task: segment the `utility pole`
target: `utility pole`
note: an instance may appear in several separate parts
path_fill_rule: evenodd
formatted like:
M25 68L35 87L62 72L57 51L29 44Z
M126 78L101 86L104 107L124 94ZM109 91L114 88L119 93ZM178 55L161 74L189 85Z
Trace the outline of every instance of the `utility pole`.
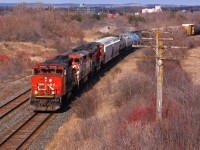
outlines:
M157 120L161 120L162 118L162 107L163 91L163 77L164 73L163 66L163 55L164 51L163 47L164 49L163 40L162 42L159 38L160 32L160 30L156 30L156 68L157 84L157 96L156 113L156 118Z
M164 72L163 63L163 59L176 59L175 57L171 56L164 56L165 48L170 48L174 49L179 48L186 48L188 47L172 46L165 46L163 42L163 40L173 40L173 38L160 38L160 34L166 33L164 32L162 32L158 29L154 30L156 31L143 31L143 33L155 33L156 35L156 46L148 45L132 45L132 47L139 47L137 48L144 47L149 47L153 48L156 52L156 56L139 56L134 58L156 59L156 68L157 86L157 94L156 111L156 119L157 121L162 120L162 110L163 92L163 84ZM152 40L155 38L143 38L141 39L148 40ZM167 33L169 33L169 32L165 32Z

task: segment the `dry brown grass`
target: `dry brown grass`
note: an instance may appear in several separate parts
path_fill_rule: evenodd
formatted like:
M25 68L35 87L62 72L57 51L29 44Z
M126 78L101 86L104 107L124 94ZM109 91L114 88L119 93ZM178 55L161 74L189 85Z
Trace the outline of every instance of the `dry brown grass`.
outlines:
M96 28L91 30L87 30L83 33L85 34L84 41L89 42L93 41L100 38L102 35L100 32L97 31L100 29Z
M21 90L30 86L30 78L32 66L36 63L38 63L42 62L47 59L57 55L57 51L55 49L42 47L42 46L30 43L20 42L4 42L0 43L0 64L1 62L0 69L0 84L1 82L0 91L0 96L1 100L3 100L8 97L11 96Z
M93 150L108 149L187 149L194 149L196 150L200 148L199 138L200 122L198 118L200 112L198 108L200 104L198 100L199 93L198 88L194 86L185 72L181 69L179 64L166 63L166 72L165 76L163 110L163 119L160 123L155 121L155 81L149 73L148 65L153 65L145 60L141 66L141 61L137 61L137 64L133 64L133 60L130 57L121 63L126 66L131 63L132 65L126 69L122 68L122 72L118 73L119 68L121 68L121 64L116 65L108 74L101 79L105 81L104 83L100 82L96 85L94 90L91 90L78 99L79 100L72 105L72 110L75 109L74 114L75 115L62 129L54 138L47 148L48 149L89 149ZM137 65L137 68L143 73L135 73L134 69L130 69L133 65ZM92 97L94 102L90 102ZM58 136L62 133L64 136ZM114 78L112 77L115 72ZM60 139L59 141L55 139Z
M67 149L111 149L119 147L124 148L131 148L131 140L128 133L126 125L131 126L128 122L130 114L132 111L133 107L139 106L142 102L144 106L146 101L144 98L141 103L140 101L142 98L140 94L145 94L149 87L147 86L142 86L145 84L151 84L150 80L145 78L147 77L142 74L139 75L136 73L137 69L136 64L133 64L138 61L132 59L133 55L131 55L120 64L115 67L103 77L100 80L94 88L79 98L73 103L72 108L76 117L71 120L77 120L75 128L77 129L69 132L68 127L61 132L65 132L68 135L67 138L63 139L63 143L67 144L64 146L58 145L54 140L47 149L51 149L53 148L58 149L62 148ZM140 82L144 82L140 88L136 88ZM124 139L129 141L121 141L120 138L126 138ZM55 139L59 137L59 135L55 137ZM127 64L134 63L131 65ZM65 125L68 126L68 123ZM93 100L93 102L90 101Z
M75 101L72 105L72 111L74 108L74 118L70 119L70 122L76 121L75 126L66 123L62 132L65 133L65 138L56 134L52 142L47 147L47 149L88 149L94 150L107 149L177 149L192 149L196 150L200 148L200 144L199 140L200 136L200 132L199 107L200 107L199 98L200 94L199 90L199 84L194 85L193 82L198 80L199 72L194 70L199 62L197 49L168 52L169 55L188 56L188 59L179 61L180 60L166 60L164 65L165 71L164 77L163 118L162 122L156 121L156 91L155 68L155 60L146 60L134 59L134 56L149 55L154 55L154 52L147 49L141 50L129 56L108 72L100 80L93 88ZM191 56L196 58L194 63L190 58ZM72 128L71 126L73 126L74 130L68 130ZM61 139L60 141L56 141L55 139Z
M31 67L32 69L33 64L41 62L56 55L57 55L57 51L55 49L45 48L39 45L31 44L33 43L13 42L2 42L4 43L0 43L0 61L2 65L0 67L1 72L0 73L0 79L4 80L8 78L10 76L16 75L27 72L28 70L30 73Z
M200 71L200 61L199 63L200 57L200 48L198 47L199 48L195 48L188 51L187 56L189 56L185 59L181 60L181 62L180 62L183 69L184 70L188 73L193 83L193 84L198 85L200 85L199 73Z
M35 44L31 43L21 42L1 42L0 45L0 54L6 54L15 56L18 54L16 53L24 52L28 53L30 56L37 55L41 55L45 57L49 56L50 54L55 55L57 54L57 51L55 49L51 48L46 48L40 45Z

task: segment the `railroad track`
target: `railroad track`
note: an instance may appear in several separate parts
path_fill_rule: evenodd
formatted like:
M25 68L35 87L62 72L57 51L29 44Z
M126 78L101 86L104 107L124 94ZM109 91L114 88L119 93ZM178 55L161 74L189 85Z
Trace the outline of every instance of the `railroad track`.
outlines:
M30 89L27 90L21 94L14 98L8 102L4 104L0 107L0 120L4 118L6 117L4 116L6 116L21 106L25 103L28 102L30 95Z
M22 149L26 148L29 144L35 138L34 135L36 136L40 133L42 129L43 129L54 119L55 115L52 113L34 113L32 112L29 117L25 118L27 119L25 120L12 129L7 132L6 134L1 136L0 139L0 149L5 149L3 150L10 149L17 149L22 148ZM37 135L35 135L36 133Z

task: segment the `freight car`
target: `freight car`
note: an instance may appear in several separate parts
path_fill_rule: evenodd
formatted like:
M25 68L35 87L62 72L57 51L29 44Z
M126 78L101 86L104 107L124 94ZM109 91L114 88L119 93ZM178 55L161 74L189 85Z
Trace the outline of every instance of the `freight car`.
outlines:
M135 32L130 32L128 36L130 39L132 43L132 44L136 45L140 44L142 37L142 31L133 31Z
M99 43L101 50L104 54L103 62L101 63L105 64L110 61L110 60L114 58L118 55L119 55L120 47L120 39L117 37L112 36L110 37L106 37L95 41L98 43Z
M111 36L109 37L105 37L90 43L81 46L71 50L50 60L48 60L40 64L35 65L33 68L33 74L31 83L32 85L31 95L30 102L34 110L39 111L37 110L44 111L54 111L62 107L62 101L70 97L73 89L78 89L80 85L89 79L97 71L101 68L107 63L117 56L122 52L124 48L129 47L133 44L129 36L125 36L117 37Z
M200 25L188 24L182 24L182 26L186 31L187 35L196 35L200 34Z
M132 39L130 35L131 34L124 34L120 35L120 53L123 49L124 51L124 48L129 47L131 47L134 41Z

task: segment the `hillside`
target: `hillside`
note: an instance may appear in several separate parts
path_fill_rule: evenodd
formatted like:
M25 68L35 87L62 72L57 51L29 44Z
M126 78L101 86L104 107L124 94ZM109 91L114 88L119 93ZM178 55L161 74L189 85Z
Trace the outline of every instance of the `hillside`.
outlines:
M121 107L126 100L124 102L117 98L118 94L117 93L120 87L120 83L128 78L130 74L133 76L135 75L135 80L141 80L143 75L139 76L137 64L139 60L134 58L135 55L141 55L142 52L138 50L125 58L115 66L109 71L104 74L105 75L99 77L98 82L94 85L90 91L84 92L80 98L76 98L74 102L71 107L74 112L72 116L70 117L69 121L62 125L59 130L55 135L51 143L47 147L48 150L53 149L87 149L102 149L106 141L101 141L100 133L98 132L103 132L102 138L106 138L107 139L112 138L112 134L113 130L112 128L113 124L111 117L118 116L120 106ZM94 136L98 136L97 138L93 138ZM85 106L84 104L89 104ZM93 98L96 97L96 100Z
M162 121L156 121L156 88L155 65L155 59L140 59L136 56L142 56L146 55L155 56L155 52L152 48L134 49L127 51L105 67L89 82L85 84L83 89L75 94L70 104L65 105L64 110L55 113L58 117L54 120L56 124L49 126L52 136L59 126L60 128L45 149L75 149L80 150L123 149L190 149L195 150L200 148L200 128L199 111L200 103L199 98L200 94L199 90L200 86L199 74L200 36L188 37L183 29L182 31L172 26L179 26L183 23L191 23L198 24L200 21L199 12L174 12L166 11L158 13L134 15L130 13L121 14L117 17L110 17L104 14L99 15L70 13L64 9L47 10L39 8L30 8L25 4L21 4L8 13L6 12L0 16L0 84L0 94L1 102L6 98L12 96L21 90L30 87L31 69L33 65L39 63L56 55L83 44L97 39L101 37L112 35L118 35L132 31L145 30L149 30L157 28L170 27L169 32L173 27L174 33L162 36L165 38L172 37L175 39L164 44L179 45L187 45L189 49L178 49L174 50L168 49L164 52L166 56L173 56L178 59L164 59L163 104L163 117ZM51 137L44 131L43 136L38 137L29 148L35 149L39 149L44 147ZM147 45L155 44L154 40L149 42L143 42ZM144 37L155 37L155 35L149 35L145 34ZM69 120L61 126L60 125L66 120ZM8 122L5 126L10 126ZM39 140L39 146L36 144ZM60 116L65 117L60 119ZM28 110L32 113L31 109Z
M0 96L1 100L3 100L8 97L13 95L13 93L17 93L18 92L24 88L30 85L31 69L33 65L42 62L55 56L59 54L60 53L57 49L53 48L49 48L50 46L49 47L29 42L0 42L0 61L2 65L0 67L0 84L1 82L0 91ZM103 28L93 28L95 29L83 31L85 36L84 39L85 42L90 42L101 37L102 35L103 34L99 31ZM111 29L105 32L108 33L112 34L113 30Z
M200 104L196 102L195 97L200 94L197 87L200 85L199 79L200 71L198 65L200 63L199 56L200 47L189 50L187 54L188 59L181 60L180 66L173 66L176 62L167 65L165 71L167 71L169 65L171 72L167 73L164 79L166 81L164 86L166 90L164 93L164 107L163 111L164 119L162 123L155 122L155 90L156 90L154 77L154 63L150 61L136 59L135 56L141 56L148 50L138 50L131 54L102 76L97 83L91 90L83 93L81 97L76 99L71 106L73 113L68 122L64 124L60 128L52 140L46 148L47 150L54 149L71 149L92 150L111 149L114 147L121 149L128 149L132 148L136 149L140 148L165 149L178 147L185 148L184 143L188 149L195 149L199 146L198 137L199 121L197 120L199 112L195 107ZM186 124L186 127L182 127L182 122L187 120L179 118L186 115L190 118L186 118L195 124ZM191 104L187 105L181 103L181 101L190 100ZM190 131L194 129L197 132L190 132L191 137L185 129L186 128ZM170 77L170 74L177 75L178 79ZM189 93L192 94L196 91L196 95L184 95ZM188 87L181 87L183 82ZM164 144L167 141L169 148ZM159 139L160 144L156 144ZM194 61L190 60L195 57ZM189 109L186 112L185 108ZM174 92L170 91L174 89ZM171 143L173 141L176 143Z
M1 42L0 45L0 63L1 61L0 70L0 84L1 82L0 89L0 97L1 101L5 99L7 97L11 96L15 93L19 92L19 90L21 90L27 87L30 87L30 83L31 71L32 66L36 63L42 62L45 60L57 55L57 51L55 49L42 47L42 46L30 43L22 42Z

